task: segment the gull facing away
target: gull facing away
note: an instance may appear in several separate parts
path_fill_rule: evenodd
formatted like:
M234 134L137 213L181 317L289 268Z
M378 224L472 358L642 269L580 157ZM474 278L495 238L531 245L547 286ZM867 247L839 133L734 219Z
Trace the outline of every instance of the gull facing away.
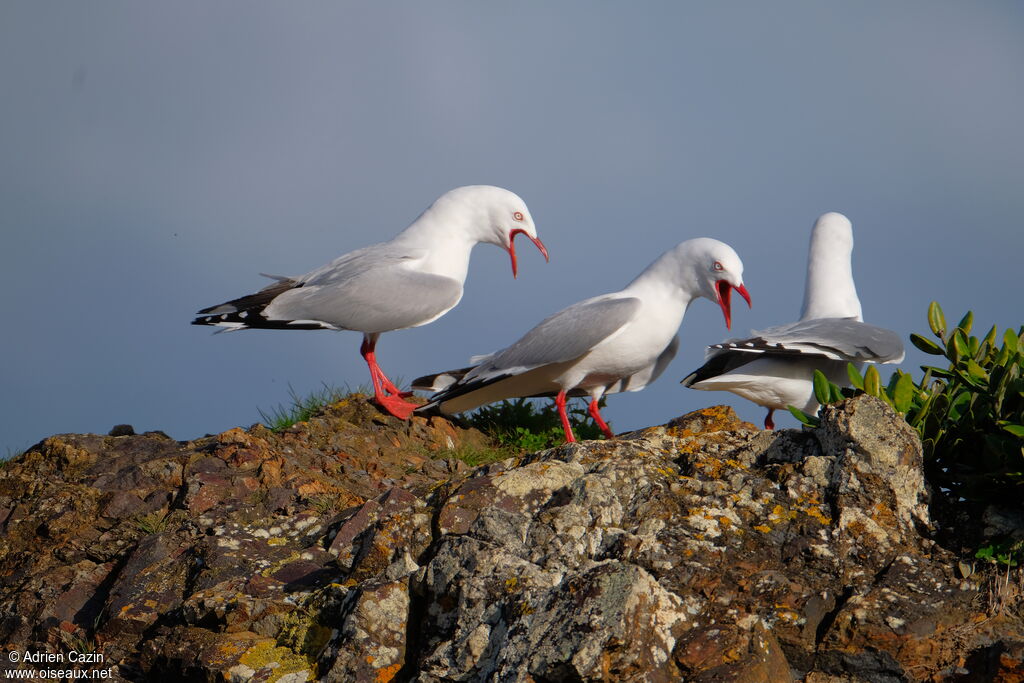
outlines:
M476 366L419 378L413 382L413 388L442 389L418 412L436 408L447 414L467 411L479 406L512 397L554 397L567 442L575 441L566 412L566 401L568 396L590 396L589 413L607 437L614 436L600 415L597 403L605 393L639 390L655 379L673 358L679 345L676 335L688 306L700 296L720 305L728 329L731 323L730 295L733 288L750 304L750 297L742 279L743 264L732 248L714 239L700 238L684 241L658 258L621 291L586 299L549 316L512 345L493 354L472 359Z
M817 411L819 405L813 393L813 372L818 369L832 382L842 386L849 384L846 366L851 361L859 368L865 363L900 363L904 357L904 346L896 333L863 322L861 306L853 280L851 261L853 242L852 225L844 215L832 212L818 218L811 233L804 300L800 319L796 322L752 332L749 338L728 340L708 347L705 364L682 380L683 385L694 389L729 391L769 409L764 422L765 429L774 429L773 411L792 405L810 413Z
M439 318L461 301L472 248L479 243L495 244L510 253L513 278L518 274L514 238L521 233L533 242L547 260L548 252L537 236L535 225L523 200L512 192L495 186L478 185L455 188L441 196L408 227L390 241L365 247L341 256L323 266L298 277L270 276L275 282L252 294L201 310L191 324L219 326L231 330L263 328L303 330L320 329L362 331L361 353L369 368L376 402L395 417L408 419L416 405L403 400L412 392L401 392L386 376L375 358L375 345L382 332L421 326Z

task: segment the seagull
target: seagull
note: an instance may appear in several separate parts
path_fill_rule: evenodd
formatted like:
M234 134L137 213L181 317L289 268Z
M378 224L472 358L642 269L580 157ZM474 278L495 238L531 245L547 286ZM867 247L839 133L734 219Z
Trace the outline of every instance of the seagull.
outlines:
M678 350L677 332L689 303L701 296L720 305L728 329L731 324L730 296L733 288L750 304L750 297L742 279L743 263L731 247L714 239L701 238L684 241L658 258L621 291L586 299L549 316L512 345L497 352L473 359L475 366L419 378L412 383L414 388L442 389L417 411L437 409L446 414L462 412L510 397L554 397L567 442L575 441L565 408L568 396L589 396L589 412L606 437L615 436L600 415L597 403L605 393L640 390L663 371Z
M221 326L225 331L257 328L306 330L313 329L350 330L364 333L360 352L369 367L376 402L389 413L401 419L408 419L416 405L403 400L412 394L400 391L387 377L376 361L375 348L380 333L424 325L441 317L461 300L472 248L478 243L493 243L509 252L513 276L518 275L514 238L521 233L533 242L547 261L548 251L537 236L535 225L523 200L512 192L495 186L477 185L456 188L442 195L402 232L389 241L365 247L343 255L327 264L298 277L268 276L276 281L257 292L200 310L191 324Z
M848 385L847 363L853 362L859 369L865 363L900 363L904 357L904 346L896 333L863 322L861 306L852 275L851 257L853 248L852 224L843 214L829 212L817 218L810 239L806 285L800 320L795 322L752 332L749 338L728 340L708 347L705 364L682 380L683 385L694 389L729 391L768 409L764 424L766 430L774 429L773 411L793 405L809 413L817 411L819 405L814 395L813 374L816 369L837 385Z

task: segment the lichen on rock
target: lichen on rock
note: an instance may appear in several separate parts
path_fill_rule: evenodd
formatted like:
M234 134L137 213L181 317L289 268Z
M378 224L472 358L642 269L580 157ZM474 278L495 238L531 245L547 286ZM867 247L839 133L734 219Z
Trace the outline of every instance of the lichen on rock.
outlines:
M720 405L608 441L575 443L474 468L442 456L461 444L485 445L483 435L438 418L415 417L407 424L382 414L364 399L351 398L279 434L258 426L180 443L158 433L53 436L0 469L0 639L12 649L57 651L86 647L102 653L121 681L181 678L200 680L478 681L783 681L1011 680L1020 674L1024 635L1019 599L1007 592L995 608L984 575L965 576L956 556L936 542L917 436L878 400L862 396L823 408L819 430L762 432ZM1009 524L993 510L985 518Z

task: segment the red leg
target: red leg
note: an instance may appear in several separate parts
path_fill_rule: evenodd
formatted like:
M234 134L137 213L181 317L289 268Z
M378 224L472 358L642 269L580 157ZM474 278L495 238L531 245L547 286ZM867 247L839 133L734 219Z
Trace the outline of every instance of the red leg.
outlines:
M598 399L594 398L589 405L588 411L594 421L608 439L614 439L614 434L607 424L602 418L599 412Z
M572 431L566 411L566 391L562 390L556 396L555 401L566 438L566 443L571 443L576 441Z
M767 430L774 430L775 426L773 419L773 415L774 409L769 408L766 417L764 421L764 428Z
M411 416L416 405L403 400L404 396L411 395L411 392L404 394L397 389L386 376L378 364L375 357L375 350L376 336L365 335L360 351L368 365L375 394L375 401L388 412L397 418L405 420Z

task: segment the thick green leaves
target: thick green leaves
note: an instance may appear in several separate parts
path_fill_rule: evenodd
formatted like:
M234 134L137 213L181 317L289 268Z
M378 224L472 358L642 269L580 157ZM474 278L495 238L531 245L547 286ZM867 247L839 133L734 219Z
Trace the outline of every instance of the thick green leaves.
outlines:
M924 352L933 355L943 355L944 353L943 347L940 346L931 340L915 333L910 334L910 340L915 347Z
M1009 353L1016 353L1019 348L1019 337L1012 330L1008 329L1004 332L1003 342L1003 346L1011 352Z
M864 390L864 379L854 363L847 363L847 372L851 385L860 390Z
M911 376L900 372L900 376L895 385L892 395L892 399L894 407L898 412L905 414L910 408L914 395L915 388Z
M963 330L964 334L969 334L973 323L973 311L968 311L958 324L957 327Z
M877 397L880 396L881 388L880 375L875 365L870 365L864 376L864 389L867 394Z
M973 359L968 359L967 364L967 370L969 375L980 382L988 381L988 373Z
M816 369L813 375L813 385L815 397L819 404L825 405L831 401L832 395L829 381L821 371Z
M792 405L787 405L787 408L794 417L803 424L812 427L817 427L821 424L819 418L810 415Z
M944 315L942 310L938 303L934 301L930 303L928 310L928 321L931 331L940 338L944 337L946 326Z
M1002 427L1004 430L1018 437L1024 438L1024 425L1018 424L1003 424Z

